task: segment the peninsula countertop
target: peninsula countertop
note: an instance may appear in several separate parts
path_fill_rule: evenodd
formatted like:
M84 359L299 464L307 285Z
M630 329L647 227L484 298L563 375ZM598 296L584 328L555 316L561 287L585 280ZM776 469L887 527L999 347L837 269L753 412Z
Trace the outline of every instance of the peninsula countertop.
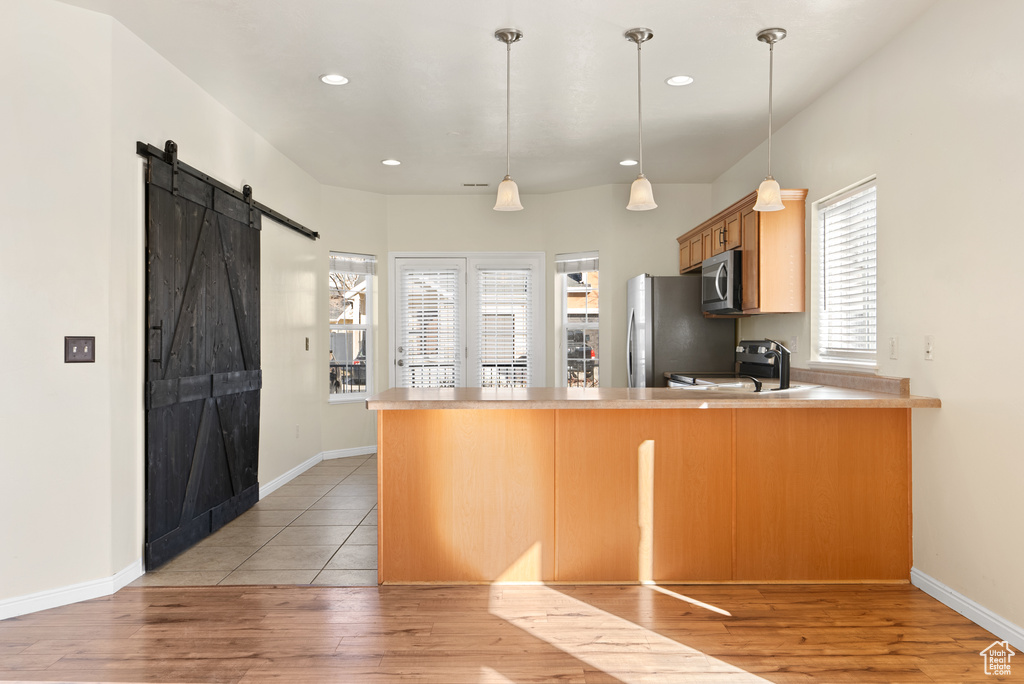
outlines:
M937 408L942 405L938 398L858 390L823 385L785 392L769 392L731 391L724 388L708 391L667 388L565 388L543 387L517 389L509 388L458 388L414 389L392 388L367 399L367 409L374 410L478 409L754 409L863 408Z

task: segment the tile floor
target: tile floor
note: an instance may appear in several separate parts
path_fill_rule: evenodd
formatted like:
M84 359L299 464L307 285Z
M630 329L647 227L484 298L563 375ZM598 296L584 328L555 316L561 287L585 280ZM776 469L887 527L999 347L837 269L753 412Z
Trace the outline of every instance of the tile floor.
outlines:
M303 584L345 586L377 585L377 458L373 455L323 461L261 500L247 512L195 546L133 582L131 586L194 586L256 584Z

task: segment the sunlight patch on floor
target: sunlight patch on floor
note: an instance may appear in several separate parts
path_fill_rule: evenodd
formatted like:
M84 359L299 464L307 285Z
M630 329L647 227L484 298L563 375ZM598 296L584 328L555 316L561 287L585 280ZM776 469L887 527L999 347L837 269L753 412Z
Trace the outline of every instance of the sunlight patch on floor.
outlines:
M477 680L478 684L516 684L514 680L508 678L491 668L486 666L481 666L479 678Z
M551 588L544 587L539 598L537 586L521 592L507 586L492 586L489 598L489 612L591 667L615 678L624 684L646 684L653 681L678 682L682 678L701 674L700 681L736 684L766 682L762 678L632 622ZM651 615L657 592L642 590L636 598L643 613ZM665 594L701 607L714 608L665 589Z
M686 602L694 606L700 607L705 609L722 615L732 617L731 613L721 608L702 602L698 600L678 593L652 583L644 582L643 586L660 593Z

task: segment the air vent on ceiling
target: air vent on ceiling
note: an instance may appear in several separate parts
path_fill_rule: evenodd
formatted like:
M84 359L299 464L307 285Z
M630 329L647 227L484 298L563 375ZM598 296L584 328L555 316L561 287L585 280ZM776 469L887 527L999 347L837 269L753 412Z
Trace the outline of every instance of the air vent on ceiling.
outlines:
M463 186L466 187L488 187L490 183L464 183Z

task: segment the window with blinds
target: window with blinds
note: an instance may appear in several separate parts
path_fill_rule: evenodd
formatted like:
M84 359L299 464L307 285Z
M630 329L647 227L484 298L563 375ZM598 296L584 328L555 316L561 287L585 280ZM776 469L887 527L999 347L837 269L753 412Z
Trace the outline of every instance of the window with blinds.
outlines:
M329 256L329 401L341 401L363 399L370 393L373 373L372 316L372 294L373 276L376 272L376 257L369 255L331 252Z
M817 333L817 352L820 360L861 363L874 363L876 359L876 183L872 179L834 197L821 201L818 205L820 263Z
M402 349L397 383L402 387L456 387L462 385L461 370L461 322L462 308L460 284L463 276L462 269L410 269L401 271L399 287L399 345Z
M533 320L532 272L528 270L500 270L480 269L477 273L477 342L480 387L528 387L530 383L532 358Z

